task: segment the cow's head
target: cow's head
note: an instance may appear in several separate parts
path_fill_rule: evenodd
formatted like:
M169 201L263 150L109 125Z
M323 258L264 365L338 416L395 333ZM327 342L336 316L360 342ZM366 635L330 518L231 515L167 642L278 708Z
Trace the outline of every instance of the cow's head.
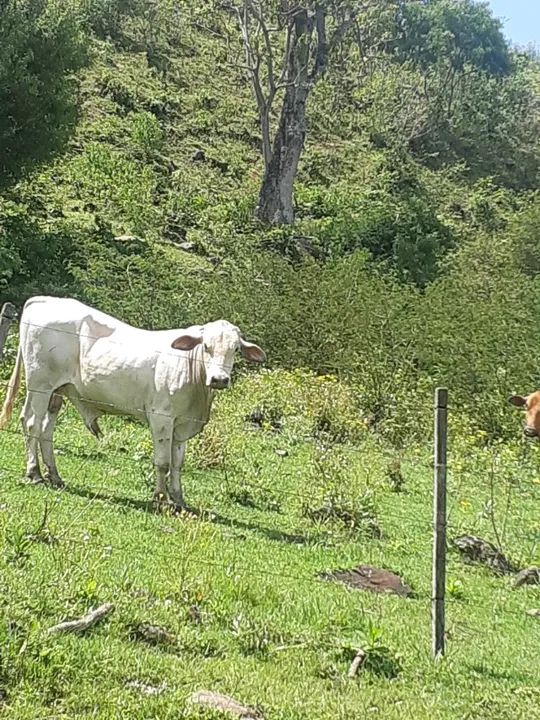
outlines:
M536 391L527 396L513 395L509 398L509 402L516 407L522 408L525 412L525 417L524 434L528 437L532 438L540 436L540 391Z
M240 350L244 358L253 362L263 362L266 357L264 351L258 346L243 339L238 328L227 321L219 320L205 325L190 329L173 341L172 346L176 350L190 351L198 346L202 346L202 361L205 367L206 385L213 389L219 390L229 386L235 357L235 351Z

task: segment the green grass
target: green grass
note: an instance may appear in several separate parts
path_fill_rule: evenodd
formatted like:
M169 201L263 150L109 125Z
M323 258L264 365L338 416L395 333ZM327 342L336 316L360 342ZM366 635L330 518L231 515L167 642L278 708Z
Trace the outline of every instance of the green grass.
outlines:
M527 609L540 606L538 588L511 589L511 580L465 564L451 551L449 558L448 650L445 659L435 663L430 659L431 477L428 453L408 453L403 465L405 492L393 493L384 475L385 456L374 440L348 449L346 471L371 489L370 506L384 535L380 538L337 524L315 524L301 509L316 498L309 440L249 429L242 437L251 455L244 472L233 447L223 463L203 470L204 445L191 445L184 477L186 498L202 512L193 519L154 514L149 507L151 464L147 431L112 418L104 423L106 437L98 444L69 412L62 415L57 432L58 462L68 488L62 492L21 484L23 449L16 422L0 438L1 465L0 556L0 660L1 717L34 720L44 718L157 718L200 717L185 704L190 692L205 688L232 695L240 701L261 708L266 718L288 720L366 717L403 718L540 718L539 621L525 614ZM538 562L538 487L526 470L512 497L504 550L523 563ZM481 511L489 494L485 474L470 472L450 478L451 536L467 530L493 539L490 519ZM412 599L371 595L316 579L321 570L370 563L395 570L415 589ZM114 614L83 636L46 636L47 628L108 600L115 604ZM132 625L146 621L165 627L179 639L173 647L154 647L132 637ZM370 648L370 664L355 680L347 679L347 669L358 647ZM161 695L148 697L125 685L132 680L167 688ZM497 512L504 496L496 494Z

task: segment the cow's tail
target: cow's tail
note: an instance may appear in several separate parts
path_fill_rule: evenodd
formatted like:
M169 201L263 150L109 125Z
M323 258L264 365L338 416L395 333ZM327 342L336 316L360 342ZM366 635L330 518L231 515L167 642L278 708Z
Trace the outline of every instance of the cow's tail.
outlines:
M11 418L17 394L20 387L22 364L22 350L20 344L19 344L15 366L8 384L8 390L0 415L0 430L5 429Z

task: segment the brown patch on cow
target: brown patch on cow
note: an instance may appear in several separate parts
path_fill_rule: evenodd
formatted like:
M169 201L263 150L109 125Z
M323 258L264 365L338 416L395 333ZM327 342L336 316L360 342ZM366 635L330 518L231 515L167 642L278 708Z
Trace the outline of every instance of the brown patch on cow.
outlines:
M343 583L353 588L378 593L391 593L403 597L407 597L412 595L412 589L396 574L387 570L366 565L362 565L350 570L337 570L321 574L320 577L327 580L331 580Z

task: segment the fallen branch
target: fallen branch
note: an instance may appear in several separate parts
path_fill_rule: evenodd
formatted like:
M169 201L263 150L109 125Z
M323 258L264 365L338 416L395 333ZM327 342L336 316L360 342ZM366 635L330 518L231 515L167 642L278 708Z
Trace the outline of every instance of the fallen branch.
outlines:
M357 653L355 657L352 662L348 672L348 678L354 678L357 674L364 664L367 656L364 650L360 649Z
M244 706L234 699L228 696L210 691L203 690L193 693L188 700L189 703L235 716L242 720L262 720L262 714L255 709Z
M70 621L63 622L48 629L48 634L66 633L73 632L83 632L87 630L95 624L110 614L114 609L114 605L111 603L106 603L79 619Z

